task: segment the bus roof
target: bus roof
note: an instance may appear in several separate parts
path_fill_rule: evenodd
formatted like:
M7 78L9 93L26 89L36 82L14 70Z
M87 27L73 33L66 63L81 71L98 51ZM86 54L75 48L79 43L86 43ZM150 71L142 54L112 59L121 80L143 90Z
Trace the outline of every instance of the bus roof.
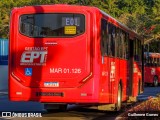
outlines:
M101 10L100 10L102 14L106 16L111 19L111 21L117 25L121 28L126 31L128 31L128 33L132 36L133 34L134 38L136 35L136 38L142 39L143 38L139 35L137 35L139 34L129 28L124 24L120 22L105 12Z

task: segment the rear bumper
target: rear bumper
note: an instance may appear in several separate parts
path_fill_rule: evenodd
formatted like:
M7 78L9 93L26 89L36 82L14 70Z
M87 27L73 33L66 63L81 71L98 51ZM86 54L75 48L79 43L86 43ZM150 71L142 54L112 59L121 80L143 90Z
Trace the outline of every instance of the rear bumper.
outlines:
M9 99L12 101L34 101L46 103L98 103L99 101L98 91L98 87L95 87L93 86L98 84L96 82L95 84L93 79L88 80L88 81L84 86L77 88L31 88L23 86L21 83L16 80L11 76L10 75L9 82Z

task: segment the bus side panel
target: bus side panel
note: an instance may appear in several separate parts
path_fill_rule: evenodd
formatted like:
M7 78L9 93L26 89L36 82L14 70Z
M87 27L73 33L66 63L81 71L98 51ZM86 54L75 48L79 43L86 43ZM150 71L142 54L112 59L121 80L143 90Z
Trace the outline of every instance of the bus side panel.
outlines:
M153 83L153 78L155 74L156 76L155 71L156 73L156 68L152 67L145 67L145 83Z
M110 92L111 97L110 102L113 103L117 103L118 88L118 84L120 79L119 80L120 76L119 77L120 73L119 71L120 69L120 60L119 60L115 58L109 58L110 60L110 68L109 72L110 70L109 74Z
M127 64L128 62L125 60L121 60L117 58L109 58L110 63L109 76L109 85L110 89L109 90L109 94L111 95L110 102L113 103L117 103L118 88L118 84L121 84L122 92L122 101L125 101L127 98L126 94L127 92L126 86L127 82L128 72L127 74L128 69Z
M94 45L95 53L95 68L94 66L95 74L97 74L99 77L99 79L97 79L99 83L99 86L96 87L99 87L98 93L99 95L99 103L107 103L111 102L108 100L111 98L111 94L109 94L110 85L109 84L109 68L110 70L109 65L109 58L106 56L102 56L101 45L101 38L102 40L101 31L101 25L99 21L101 21L101 17L102 17L99 11L95 14L96 16L96 22L95 27L98 29L94 29L95 35L94 33L95 37Z
M128 72L129 71L128 68L128 61L126 60L120 60L120 70L119 68L120 76L122 91L122 101L125 101L127 98L126 93L127 95L127 79L129 75Z
M100 75L101 77L99 82L100 82L99 97L100 102L103 103L108 103L111 97L111 94L108 92L110 92L110 88L109 73L110 69L108 63L109 65L109 58L104 56L103 61L103 65L101 62L101 68L100 72L101 70Z
M134 68L133 73L133 97L136 97L138 94L140 87L139 89L139 84L142 85L142 75L141 66L137 64L140 64L140 62L134 62L134 66L133 70Z

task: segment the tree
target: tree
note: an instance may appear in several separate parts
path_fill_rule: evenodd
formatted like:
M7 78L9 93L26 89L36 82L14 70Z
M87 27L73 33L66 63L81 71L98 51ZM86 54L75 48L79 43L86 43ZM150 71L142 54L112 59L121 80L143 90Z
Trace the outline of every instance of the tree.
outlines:
M145 26L144 23L143 17L145 16L145 10L146 6L145 5L144 0L119 0L118 3L118 7L122 12L122 13L119 18L119 20L128 26L128 27L136 32L142 31L141 30L142 26Z

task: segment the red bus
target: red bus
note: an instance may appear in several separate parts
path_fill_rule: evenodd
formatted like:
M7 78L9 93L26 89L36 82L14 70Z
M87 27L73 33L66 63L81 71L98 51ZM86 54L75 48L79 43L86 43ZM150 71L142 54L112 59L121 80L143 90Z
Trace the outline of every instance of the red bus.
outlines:
M38 101L45 104L45 108L48 110L56 107L60 109L62 108L66 108L67 104L86 104L97 105L98 109L111 110L120 110L122 102L129 100L134 101L139 92L143 90L142 58L142 51L143 39L134 32L129 29L124 25L109 15L97 8L93 7L73 5L64 5L59 4L55 5L48 5L30 6L18 8L14 8L11 13L10 28L9 53L9 99L12 101Z
M159 82L160 84L160 53L146 52L144 53L145 69L144 82L147 84L151 84L156 87L156 85L157 87Z

